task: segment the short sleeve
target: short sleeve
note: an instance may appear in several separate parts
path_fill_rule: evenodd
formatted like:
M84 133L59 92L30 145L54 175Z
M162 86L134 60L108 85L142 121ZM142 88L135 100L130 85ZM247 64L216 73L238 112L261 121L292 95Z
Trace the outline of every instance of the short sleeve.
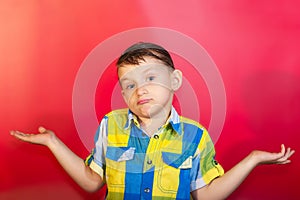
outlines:
M94 148L91 153L85 160L86 165L90 167L93 171L100 175L103 179L104 181L105 169L106 164L105 161L105 155L107 147L107 117L104 117L101 122L96 132L94 139Z
M193 191L200 188L205 186L208 184L214 179L224 174L224 171L222 167L215 159L215 150L214 145L206 129L203 129L203 131L201 139L196 152L193 158L192 168L191 173L191 191Z

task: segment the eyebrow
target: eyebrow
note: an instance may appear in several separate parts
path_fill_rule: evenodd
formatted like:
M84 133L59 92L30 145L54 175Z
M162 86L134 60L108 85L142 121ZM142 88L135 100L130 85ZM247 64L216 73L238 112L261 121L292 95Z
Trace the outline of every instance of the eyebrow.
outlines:
M148 69L145 69L145 71L142 71L143 74L150 73L153 71L155 71L155 69L151 68L151 66L156 66L165 67L169 67L164 65L165 64L162 64L158 63L160 64L155 64L151 63L151 64L144 65L147 67L148 66L150 67ZM119 79L120 83L122 80L122 82L127 80L131 80L125 77L126 78L123 78L124 76L120 78Z
M130 81L130 79L126 78L119 78L119 81L120 83L126 81Z

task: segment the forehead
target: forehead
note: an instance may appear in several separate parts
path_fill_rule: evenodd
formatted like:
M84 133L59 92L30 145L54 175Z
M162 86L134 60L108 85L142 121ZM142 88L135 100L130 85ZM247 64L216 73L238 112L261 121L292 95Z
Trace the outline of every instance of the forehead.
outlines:
M168 72L169 69L170 68L161 62L155 59L148 58L141 62L140 64L136 65L127 64L123 65L118 68L118 76L120 80L128 78L134 76L140 76L144 74L151 73L161 73Z

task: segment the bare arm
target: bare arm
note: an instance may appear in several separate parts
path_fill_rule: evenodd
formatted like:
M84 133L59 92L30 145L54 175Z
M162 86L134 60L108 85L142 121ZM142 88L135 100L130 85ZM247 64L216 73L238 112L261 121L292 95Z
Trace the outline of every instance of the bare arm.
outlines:
M38 134L27 134L17 131L10 131L11 135L23 141L31 143L44 145L47 146L67 173L72 177L74 181L86 191L93 192L99 189L103 185L103 181L101 177L87 166L85 165L84 160L79 157L70 150L53 132L40 126Z
M193 199L216 200L222 199L226 199L244 180L255 167L260 164L285 164L290 163L289 159L295 151L289 148L286 150L283 144L281 147L281 152L277 153L273 153L262 151L254 151L251 153L231 169L222 176L214 180L208 185L192 192Z

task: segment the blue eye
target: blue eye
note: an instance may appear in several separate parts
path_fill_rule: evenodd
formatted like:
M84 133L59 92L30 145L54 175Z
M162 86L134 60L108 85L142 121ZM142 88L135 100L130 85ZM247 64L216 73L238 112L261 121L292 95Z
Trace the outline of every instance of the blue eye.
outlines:
M130 90L134 88L135 86L135 84L130 84L126 86L126 89Z
M147 78L148 81L153 81L155 78L155 76L150 76L148 77Z

